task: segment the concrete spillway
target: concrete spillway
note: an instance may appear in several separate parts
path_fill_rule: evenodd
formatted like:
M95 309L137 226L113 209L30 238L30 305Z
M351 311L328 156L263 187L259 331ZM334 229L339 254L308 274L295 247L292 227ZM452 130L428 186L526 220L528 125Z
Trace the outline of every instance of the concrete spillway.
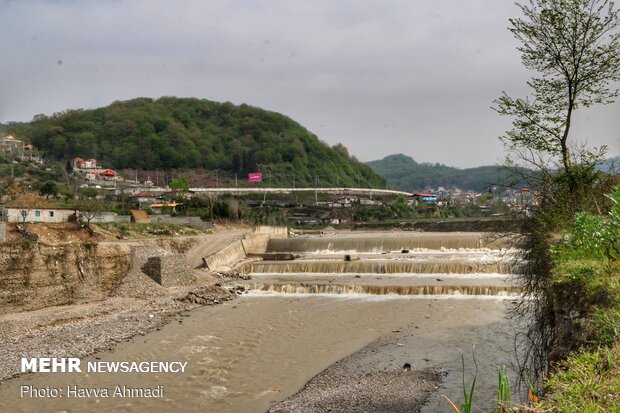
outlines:
M331 294L329 295L352 294L387 295L408 296L435 295L472 296L513 296L519 294L520 289L514 286L487 286L465 285L427 285L411 286L389 285L385 286L369 285L341 284L316 284L298 283L276 284L266 283L268 284L243 284L247 289L258 290L265 292L271 292L291 294Z
M293 252L300 253L323 252L339 252L376 253L418 249L440 250L445 249L457 250L462 249L497 249L511 247L514 243L514 237L489 237L481 233L417 233L413 234L407 233L371 233L362 235L357 234L338 237L299 238L270 240L267 246L267 252Z
M519 266L515 261L510 236L492 239L480 233L369 233L332 237L324 237L270 240L267 246L267 252L296 254L297 259L286 261L275 261L265 260L252 263L248 268L253 282L241 285L257 293L304 294L357 294L404 296L429 295L469 296L474 295L497 296L515 296L521 291L511 280L510 275L518 271Z
M262 273L270 274L279 273L308 273L313 274L318 273L341 274L349 273L358 274L366 273L381 274L460 274L483 273L489 274L493 273L502 274L512 273L513 264L496 262L486 263L464 262L444 262L432 261L422 262L400 261L381 261L361 260L352 262L340 261L303 261L281 262L261 262L252 264L251 273L258 275Z

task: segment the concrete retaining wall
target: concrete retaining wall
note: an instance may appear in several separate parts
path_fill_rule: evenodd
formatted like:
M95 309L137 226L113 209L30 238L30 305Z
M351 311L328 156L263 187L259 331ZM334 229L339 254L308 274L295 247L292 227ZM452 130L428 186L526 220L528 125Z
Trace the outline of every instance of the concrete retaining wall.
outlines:
M217 271L231 268L236 264L247 258L247 254L260 254L265 252L269 239L274 238L288 238L288 227L258 226L253 229L252 234L246 235L244 239L235 241L226 247L211 255L203 258L203 263L210 271Z
M246 236L242 242L246 253L252 253L256 254L265 253L267 245L270 239L275 238L288 238L288 227L272 226L258 226L253 229L252 235Z
M119 215L115 213L111 212L107 212L101 214L101 215L92 219L90 223L131 223L131 215Z
M253 229L253 235L267 235L272 238L288 238L288 228L285 226L258 226Z
M212 228L213 226L212 222L208 221L204 221L199 217L173 217L169 215L165 214L156 214L150 216L151 223L160 223L181 225L188 226L201 229Z
M147 261L142 268L142 271L158 283L164 287L187 285L191 284L196 281L188 266L187 261L184 255L172 254L152 257L149 257Z
M209 270L216 271L231 267L235 264L246 258L246 252L241 240L238 240L217 252L203 259L204 262Z

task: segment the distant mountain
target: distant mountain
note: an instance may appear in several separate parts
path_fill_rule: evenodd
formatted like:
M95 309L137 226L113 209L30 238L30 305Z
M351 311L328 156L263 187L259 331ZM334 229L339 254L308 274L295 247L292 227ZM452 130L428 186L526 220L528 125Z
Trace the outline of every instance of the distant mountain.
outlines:
M115 102L109 106L92 110L70 110L50 116L38 115L24 128L22 136L42 151L47 158L63 161L74 157L95 158L102 164L117 168L156 170L204 168L218 173L220 177L242 177L252 172L263 172L266 184L299 186L343 186L384 187L386 182L368 167L348 154L347 149L340 144L330 147L298 123L284 115L244 104L238 105L191 98L164 97L159 99L141 98Z
M602 162L598 168L601 171L608 173L612 172L619 173L620 173L620 156L615 156L617 157L610 158Z
M429 186L434 188L441 187L449 188L454 186L464 189L480 191L488 190L492 186L502 183L508 175L508 170L495 166L485 166L462 169L448 166L437 163L418 163L411 157L401 154L394 154L382 159L365 163L387 180L390 188L408 191L420 191Z

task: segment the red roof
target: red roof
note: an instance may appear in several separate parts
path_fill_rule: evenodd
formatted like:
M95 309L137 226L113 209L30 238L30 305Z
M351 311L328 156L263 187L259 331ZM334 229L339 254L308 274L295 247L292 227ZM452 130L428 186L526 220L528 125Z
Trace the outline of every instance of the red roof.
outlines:
M116 172L113 171L113 170L107 169L109 170L100 171L102 172L97 172L96 175L114 176L116 176Z

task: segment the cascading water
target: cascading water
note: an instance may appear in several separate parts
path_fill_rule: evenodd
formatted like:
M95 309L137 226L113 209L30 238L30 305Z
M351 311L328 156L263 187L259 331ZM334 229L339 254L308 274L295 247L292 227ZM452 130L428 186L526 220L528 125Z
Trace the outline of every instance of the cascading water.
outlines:
M439 285L406 286L392 285L383 286L369 285L314 284L300 283L290 284L274 284L270 283L260 284L247 283L242 285L247 289L290 294L361 294L384 295L412 296L427 295L466 295L501 296L511 296L519 293L519 288L507 285L505 286Z
M520 270L514 261L514 250L510 249L515 238L505 237L490 240L480 233L454 233L372 234L346 235L338 237L275 239L268 242L267 251L273 253L297 253L297 259L290 261L258 261L249 266L253 282L241 285L254 293L383 295L402 296L437 295L464 296L513 296L519 294L519 287L510 283L510 275Z
M437 250L446 249L452 250L465 249L479 249L483 248L494 249L504 248L512 246L515 238L509 237L503 237L495 239L486 239L482 233L429 233L403 234L381 234L377 236L373 233L364 235L352 235L337 237L304 238L286 239L273 239L269 241L266 252L292 252L301 253L322 252L342 252L377 253L395 251L421 249Z
M251 273L256 275L262 273L272 274L279 273L328 273L332 274L355 273L359 274L363 273L384 274L400 273L413 274L469 274L473 273L490 274L505 274L512 273L513 268L512 264L508 263L442 262L432 261L423 262L399 261L381 261L361 260L353 262L342 261L304 261L282 262L259 262L251 265Z

